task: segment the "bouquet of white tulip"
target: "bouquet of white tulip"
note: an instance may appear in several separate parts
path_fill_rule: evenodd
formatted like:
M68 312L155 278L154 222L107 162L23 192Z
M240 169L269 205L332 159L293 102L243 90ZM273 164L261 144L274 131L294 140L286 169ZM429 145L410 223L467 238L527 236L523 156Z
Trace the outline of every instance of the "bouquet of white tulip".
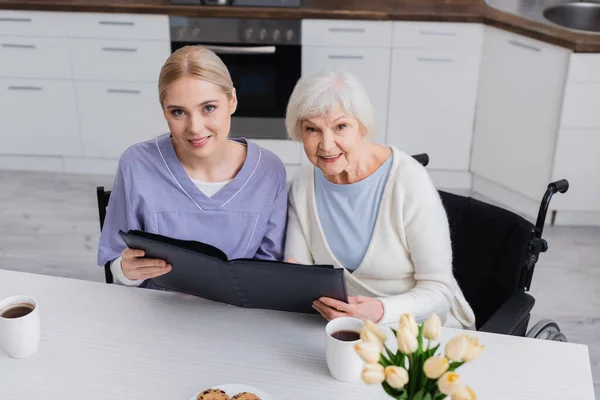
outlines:
M398 330L391 329L398 340L398 350L394 355L385 344L387 336L383 328L370 321L366 322L361 332L361 340L354 348L366 364L362 374L362 380L368 384L382 384L384 390L391 397L398 400L441 400L451 395L451 400L476 400L476 394L468 387L463 385L460 376L454 371L466 362L472 361L482 352L483 347L478 344L477 338L471 338L464 334L460 334L448 342L445 347L445 355L435 355L440 345L430 348L430 342L438 339L441 328L441 319L434 313L422 325L418 325L412 315L404 314L400 320ZM428 345L424 346L424 339L428 339Z

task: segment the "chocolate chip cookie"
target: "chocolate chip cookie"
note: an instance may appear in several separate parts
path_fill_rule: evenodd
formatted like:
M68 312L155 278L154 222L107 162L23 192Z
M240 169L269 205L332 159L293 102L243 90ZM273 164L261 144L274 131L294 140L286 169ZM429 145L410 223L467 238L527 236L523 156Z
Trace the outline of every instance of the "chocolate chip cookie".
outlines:
M219 389L208 389L201 393L197 396L197 400L230 400L230 397L223 391Z

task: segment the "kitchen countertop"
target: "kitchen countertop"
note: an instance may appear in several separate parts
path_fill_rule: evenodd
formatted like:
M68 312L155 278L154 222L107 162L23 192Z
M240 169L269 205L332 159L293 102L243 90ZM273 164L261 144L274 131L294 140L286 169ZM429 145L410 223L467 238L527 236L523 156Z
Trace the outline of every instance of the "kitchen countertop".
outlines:
M224 7L214 6L191 6L171 5L169 0L0 0L0 9L53 11L135 13L143 13L210 17L291 18L312 18L374 20L402 20L458 22L480 22L570 49L576 52L589 53L600 53L600 34L591 34L575 32L552 25L534 21L489 7L483 0L345 0L342 10L340 6L341 0L304 0L301 8Z

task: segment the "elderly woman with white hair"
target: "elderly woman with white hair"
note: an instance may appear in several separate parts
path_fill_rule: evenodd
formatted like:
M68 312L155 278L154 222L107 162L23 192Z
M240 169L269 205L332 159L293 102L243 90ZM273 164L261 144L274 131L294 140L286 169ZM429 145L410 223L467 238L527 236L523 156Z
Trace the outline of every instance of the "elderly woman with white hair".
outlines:
M304 150L311 163L300 170L293 179L289 194L288 220L285 256L290 262L328 264L344 269L349 295L348 303L326 298L316 299L312 306L328 320L344 316L350 316L383 324L394 323L405 313L413 314L419 322L435 312L440 316L445 326L474 329L475 316L454 278L452 270L452 253L448 220L439 195L424 167L399 149L370 142L369 138L375 131L374 109L361 83L352 75L343 71L334 71L301 78L293 91L287 108L286 125L289 137L303 143Z

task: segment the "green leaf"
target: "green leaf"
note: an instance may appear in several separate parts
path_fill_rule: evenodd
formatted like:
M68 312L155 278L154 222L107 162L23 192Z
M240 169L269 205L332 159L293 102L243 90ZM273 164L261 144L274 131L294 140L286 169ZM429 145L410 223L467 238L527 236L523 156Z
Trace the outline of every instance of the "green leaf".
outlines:
M423 398L423 400L432 400L432 395L429 393L427 393Z
M442 393L440 393L434 397L434 400L445 400L448 396Z
M422 331L423 329L422 325L419 325L418 331L418 335L417 337L418 341L418 345L417 354L421 354L423 351L422 347L423 341Z
M440 346L440 344L439 344L433 348L429 350L428 357L428 358L434 356Z
M397 336L397 331L395 329L391 328L390 328L393 333L396 338Z
M425 390L421 389L410 399L413 400L423 400L424 392L424 391Z
M399 353L397 356L397 365L404 367L406 367L405 363L406 355L402 353Z
M385 345L385 349L390 360L395 364L396 364L396 355L394 355Z
M464 362L452 362L449 367L448 370L449 372L453 372L454 371L458 368L464 364Z
M398 390L391 387L388 383L384 381L382 384L382 386L385 392L391 397L397 400L405 399L407 398L406 393L404 390Z
M383 354L382 355L381 353L379 362L384 368L393 364L388 360L387 360Z

